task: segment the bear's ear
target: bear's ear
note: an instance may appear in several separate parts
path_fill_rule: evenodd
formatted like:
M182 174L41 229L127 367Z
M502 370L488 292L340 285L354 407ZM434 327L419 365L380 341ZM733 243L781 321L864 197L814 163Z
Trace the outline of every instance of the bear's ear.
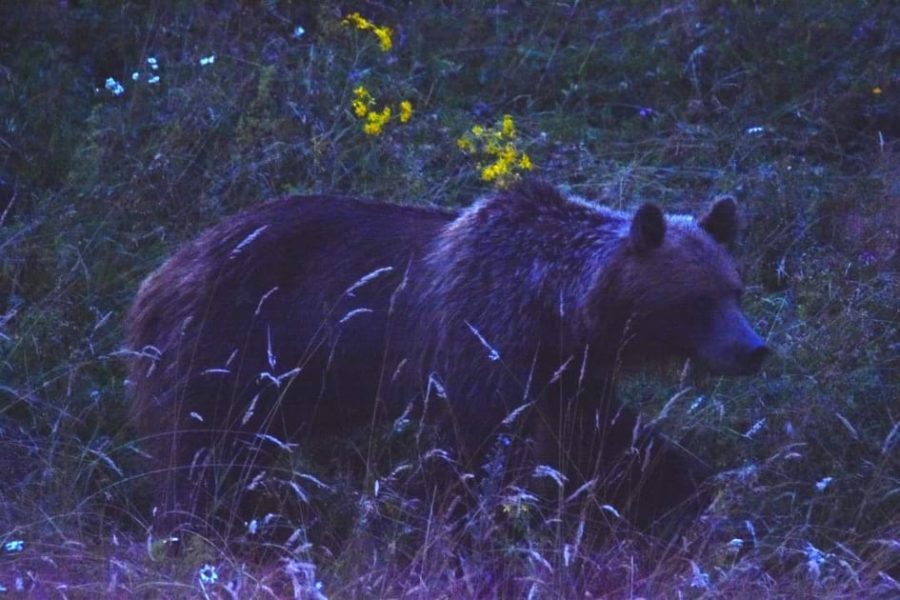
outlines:
M725 195L717 198L709 210L699 221L700 226L719 244L730 245L735 242L738 231L737 203L734 197L729 195Z
M637 250L642 251L653 249L661 246L665 233L665 221L664 216L660 208L653 204L645 203L637 210L632 221L630 229L630 239L633 245Z

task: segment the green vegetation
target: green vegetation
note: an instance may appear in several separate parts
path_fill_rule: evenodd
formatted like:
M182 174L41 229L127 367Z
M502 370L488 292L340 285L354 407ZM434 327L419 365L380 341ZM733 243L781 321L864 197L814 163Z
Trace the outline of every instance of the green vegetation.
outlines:
M623 3L508 1L383 3L331 1L5 2L0 7L0 487L0 592L21 589L40 597L401 597L752 597L883 598L900 596L900 144L900 7L888 2L654 1ZM561 506L541 506L522 486L497 489L492 469L476 486L479 500L462 519L449 496L425 507L405 485L407 461L441 459L395 453L366 482L293 458L287 466L310 477L296 492L288 542L267 529L265 518L239 532L186 540L177 559L145 532L151 511L140 442L127 422L128 393L121 356L122 318L141 280L185 239L227 214L277 195L331 191L415 203L463 206L491 186L457 142L476 127L495 128L507 113L515 119L516 148L539 175L574 192L620 208L653 199L667 210L696 213L717 192L737 193L747 225L739 256L744 268L748 312L779 353L759 378L679 382L678 372L646 375L621 390L652 419L666 406L662 427L723 470L717 502L676 544L661 546L615 521L587 523ZM377 105L362 115L353 112L361 85ZM357 11L368 25L341 21Z

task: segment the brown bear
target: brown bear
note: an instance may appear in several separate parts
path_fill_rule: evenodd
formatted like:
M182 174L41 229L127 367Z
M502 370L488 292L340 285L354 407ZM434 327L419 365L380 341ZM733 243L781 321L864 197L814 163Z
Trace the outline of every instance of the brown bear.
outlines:
M513 429L537 440L538 459L556 466L575 485L598 477L598 494L641 526L704 507L700 485L711 473L703 462L640 423L639 417L616 401L613 388L619 373L673 358L690 358L713 373L735 375L756 373L769 350L740 311L742 285L728 249L738 232L736 202L730 197L718 199L703 218L665 214L653 204L643 204L633 215L562 195L548 184L529 179L486 197L460 213L331 196L284 198L258 206L223 221L183 247L143 283L127 321L136 421L151 443L163 479L158 491L158 509L165 513L196 509L211 489L192 480L212 464L246 465L262 443L299 443L304 435L358 428L438 397L462 461L481 461L500 433Z

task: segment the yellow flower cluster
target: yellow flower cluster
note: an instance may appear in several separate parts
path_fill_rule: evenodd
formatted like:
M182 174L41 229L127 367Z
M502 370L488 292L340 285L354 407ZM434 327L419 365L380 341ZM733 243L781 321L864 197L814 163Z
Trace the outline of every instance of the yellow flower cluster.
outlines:
M375 35L378 40L380 48L383 52L389 52L392 48L392 29L386 26L378 26L359 14L357 11L346 16L342 22L345 25L353 26L357 29L363 31L370 31Z
M374 108L376 103L374 97L364 86L360 85L353 90L354 98L351 102L351 107L355 116L360 119L364 119L363 130L367 135L374 136L380 135L387 124L392 119L393 111L389 106L385 106L379 111ZM408 123L412 117L413 110L411 102L403 99L399 106L399 122Z
M391 108L386 106L381 112L371 111L366 115L366 121L363 127L363 130L367 135L374 136L381 134L384 127L391 119Z
M375 102L370 92L363 86L359 86L354 89L354 98L351 104L354 114L359 118L365 117Z
M405 124L411 119L413 111L411 101L405 100L400 102L400 114L399 118L400 122Z
M520 172L533 170L533 164L530 157L517 149L515 143L517 132L512 116L504 115L499 125L493 128L487 128L477 125L457 140L457 147L466 154L487 158L489 162L478 162L477 166L482 180L493 183L499 187L504 187L519 178Z

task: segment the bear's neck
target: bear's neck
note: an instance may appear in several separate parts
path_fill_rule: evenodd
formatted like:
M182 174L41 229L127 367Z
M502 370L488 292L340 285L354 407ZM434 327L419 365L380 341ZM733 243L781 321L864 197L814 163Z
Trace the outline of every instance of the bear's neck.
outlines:
M539 346L558 354L580 352L588 341L598 336L597 328L614 327L611 317L612 308L604 305L608 293L613 292L615 264L627 235L628 221L624 214L561 197L554 195L540 197L503 195L480 202L463 213L445 228L433 244L424 262L429 273L424 280L429 282L421 297L422 302L433 307L440 307L437 328L445 336L453 336L453 331L474 336L468 329L473 328L501 354L515 354L517 360L528 359ZM599 286L605 294L591 293Z

